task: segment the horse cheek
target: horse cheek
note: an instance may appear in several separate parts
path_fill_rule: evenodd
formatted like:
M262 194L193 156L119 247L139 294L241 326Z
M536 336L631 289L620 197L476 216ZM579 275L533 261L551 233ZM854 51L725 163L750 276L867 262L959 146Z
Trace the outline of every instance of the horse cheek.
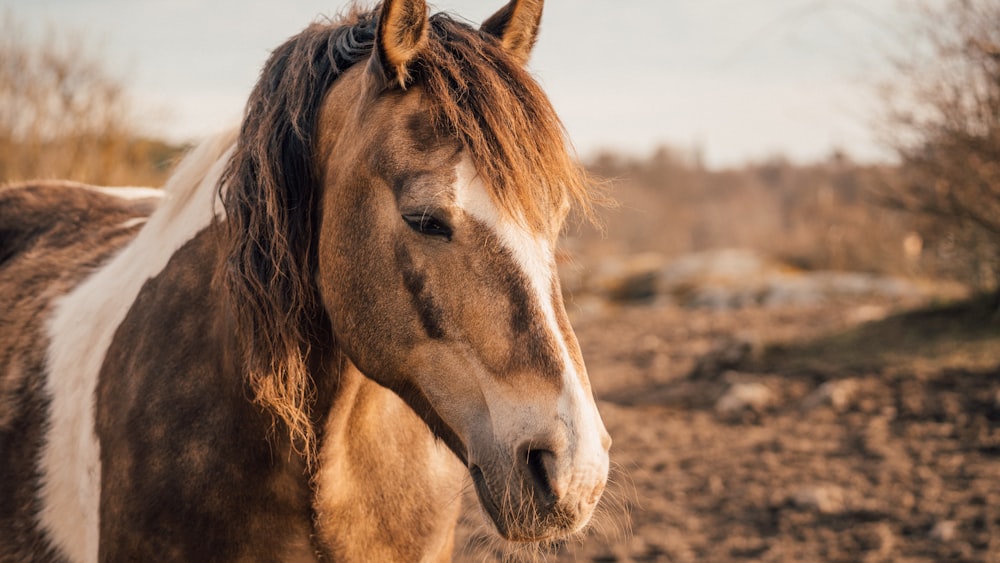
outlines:
M400 298L400 275L394 270L391 260L392 252L383 225L371 223L376 214L352 213L348 217L338 216L334 220L339 222L336 228L324 229L329 233L320 242L319 272L317 281L324 307L329 315L338 344L357 367L368 376L384 384L387 374L395 372L402 363L399 344L407 342L405 323L398 318L398 312L405 304ZM372 196L362 196L346 205L368 205Z

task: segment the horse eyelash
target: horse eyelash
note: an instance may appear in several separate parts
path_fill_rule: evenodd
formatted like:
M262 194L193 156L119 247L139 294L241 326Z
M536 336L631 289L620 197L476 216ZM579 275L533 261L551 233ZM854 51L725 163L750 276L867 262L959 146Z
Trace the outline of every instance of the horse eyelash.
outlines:
M441 237L450 242L453 234L452 229L443 221L429 214L422 214L418 215L403 215L402 217L409 227L418 233L429 236Z

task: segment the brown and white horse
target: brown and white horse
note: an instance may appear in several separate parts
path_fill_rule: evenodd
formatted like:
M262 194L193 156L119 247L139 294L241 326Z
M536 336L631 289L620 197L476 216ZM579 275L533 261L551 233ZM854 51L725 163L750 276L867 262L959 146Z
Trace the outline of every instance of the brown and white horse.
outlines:
M241 129L205 143L186 157L163 190L105 189L60 183L8 186L0 196L0 560L137 561L184 560L437 560L450 558L462 485L470 474L483 510L501 537L517 542L545 541L575 534L587 524L607 482L609 438L594 403L581 355L562 303L553 260L556 237L572 205L589 206L584 176L567 151L562 127L543 93L524 68L541 18L541 0L514 0L476 29L440 14L429 17L423 0L387 0L371 12L356 10L338 22L312 25L273 52L249 101Z

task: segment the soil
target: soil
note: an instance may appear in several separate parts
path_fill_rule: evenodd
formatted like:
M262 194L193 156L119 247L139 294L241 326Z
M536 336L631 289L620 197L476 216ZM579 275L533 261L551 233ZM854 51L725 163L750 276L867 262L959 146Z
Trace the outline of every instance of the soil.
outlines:
M457 561L508 559L582 561L1000 561L1000 325L993 306L981 299L948 306L870 300L789 307L754 307L724 310L688 309L669 303L617 306L586 301L569 307L587 362L598 404L613 440L611 481L594 524L584 536L541 551L509 549L492 542L472 496L467 497L456 550Z

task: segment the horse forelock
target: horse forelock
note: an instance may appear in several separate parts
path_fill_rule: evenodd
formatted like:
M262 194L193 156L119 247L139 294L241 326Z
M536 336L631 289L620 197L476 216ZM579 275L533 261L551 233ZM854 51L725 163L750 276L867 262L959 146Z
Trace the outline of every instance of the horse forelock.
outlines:
M425 88L436 125L447 134L457 136L471 157L491 196L506 215L525 226L540 231L557 227L573 204L590 218L594 199L589 178L573 154L562 124L544 92L520 61L505 50L495 38L441 13L431 17L431 42L416 63L415 80Z
M316 152L318 117L328 90L347 69L370 58L375 42L378 8L369 12L355 8L339 21L313 24L273 51L249 100L235 153L224 176L227 232L221 276L234 314L248 377L257 402L272 411L288 428L294 441L309 453L314 441L310 412L310 382L306 363L319 301L314 281L317 261L315 244L320 185ZM440 13L430 18L428 42L411 68L411 86L423 87L435 129L461 142L501 211L535 231L554 231L574 202L588 215L592 203L586 174L571 153L562 125L542 90L516 58L507 53L494 37Z

